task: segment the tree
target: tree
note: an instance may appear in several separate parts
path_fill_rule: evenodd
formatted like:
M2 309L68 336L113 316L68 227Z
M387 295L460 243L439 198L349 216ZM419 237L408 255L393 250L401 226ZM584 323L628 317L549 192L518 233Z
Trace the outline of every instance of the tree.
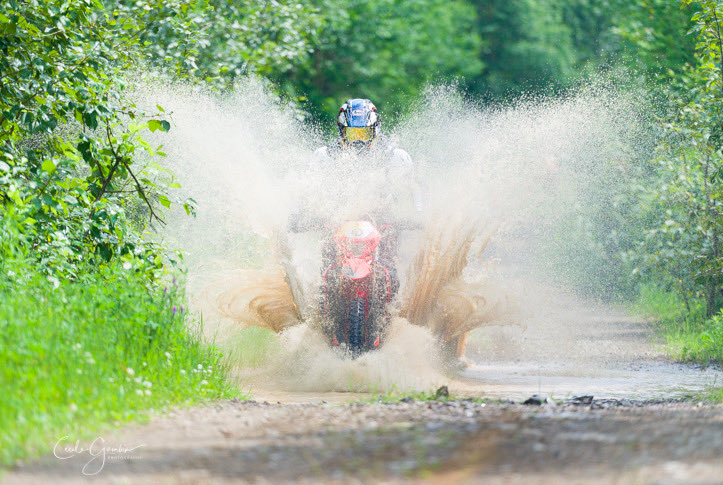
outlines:
M175 75L204 82L216 88L230 88L239 76L254 73L280 80L310 55L318 32L320 20L319 14L312 8L290 0L267 1L263 0L238 1L218 0L145 0L141 9L135 0L107 1L107 7L115 19L123 19L123 23L132 22L132 28L136 30L138 42L133 45L136 55L162 70L172 70Z
M648 232L645 243L649 264L663 270L677 285L687 302L691 296L704 295L707 317L713 316L721 307L720 293L723 283L723 256L720 245L723 226L723 84L723 16L723 7L719 1L707 0L699 3L699 9L692 17L694 25L690 32L696 39L696 65L689 67L673 90L677 103L675 115L668 121L666 135L660 147L661 156L658 160L660 183L650 190L662 208L658 224ZM688 7L694 5L692 1L684 0L681 5Z
M552 2L536 0L479 0L474 2L477 12L477 29L485 46L480 54L486 70L471 81L476 91L497 96L512 94L531 89L564 84L572 74L575 60L571 38L571 30L563 21L562 15L564 2L557 0Z
M413 99L424 84L434 80L449 80L459 76L472 77L481 72L483 65L479 58L480 40L474 29L474 11L466 2L458 0L383 0L372 2L361 2L350 0L317 0L314 4L323 16L323 21L313 53L306 64L290 72L291 76L286 81L272 75L271 78L295 86L298 92L308 96L310 108L317 113L323 112L331 116L345 99L352 97L366 97L371 99L384 111L399 110L407 100Z
M620 39L617 53L626 56L628 63L637 69L656 75L680 75L687 64L695 64L695 38L686 34L692 26L691 16L695 13L694 2L682 2L663 0L644 0L633 2L625 0L606 0L613 11L613 23L612 32Z
M115 73L131 60L123 49L135 45L135 23L123 17L109 19L96 0L60 1L8 0L0 14L0 207L0 217L14 221L25 242L49 271L64 271L74 275L77 262L95 257L102 261L118 255L144 251L137 234L144 225L162 221L157 206L170 204L169 186L156 183L153 176L160 171L149 158L158 153L141 138L143 131L168 130L171 125L159 116L145 116L122 97L122 87ZM134 227L128 210L139 208L146 217L139 227Z

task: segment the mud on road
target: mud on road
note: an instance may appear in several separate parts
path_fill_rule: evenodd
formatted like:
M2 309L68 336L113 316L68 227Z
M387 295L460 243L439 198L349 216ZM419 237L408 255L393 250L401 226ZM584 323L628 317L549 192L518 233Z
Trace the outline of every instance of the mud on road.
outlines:
M69 460L59 460L51 456L8 473L3 484L85 483L134 484L319 483L482 483L486 484L537 483L704 484L723 483L723 407L689 402L640 402L621 400L600 400L532 405L470 401L330 404L326 403L274 404L231 400L203 407L177 411L159 418L148 425L128 428L111 437L104 437L106 449L141 446L128 457L109 450L102 470L93 477L83 476L81 470L93 457L81 452Z

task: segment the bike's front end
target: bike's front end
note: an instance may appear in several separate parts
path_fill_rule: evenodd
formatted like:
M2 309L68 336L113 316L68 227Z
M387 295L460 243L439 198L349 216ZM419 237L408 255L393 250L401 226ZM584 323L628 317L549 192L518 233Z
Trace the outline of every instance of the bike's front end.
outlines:
M389 306L393 296L392 270L380 255L380 247L384 236L371 221L364 220L344 222L332 238L333 247L328 250L331 256L327 255L322 278L322 315L332 345L336 347L346 347L354 358L364 352L378 348L382 345L384 335L390 319Z

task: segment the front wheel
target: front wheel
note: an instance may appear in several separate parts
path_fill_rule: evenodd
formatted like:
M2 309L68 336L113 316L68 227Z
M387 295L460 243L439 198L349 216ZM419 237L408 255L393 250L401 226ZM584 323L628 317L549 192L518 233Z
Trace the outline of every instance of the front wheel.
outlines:
M349 347L354 357L361 353L364 347L365 336L364 333L364 325L365 309L364 300L360 298L354 298L349 303L348 321L349 325Z

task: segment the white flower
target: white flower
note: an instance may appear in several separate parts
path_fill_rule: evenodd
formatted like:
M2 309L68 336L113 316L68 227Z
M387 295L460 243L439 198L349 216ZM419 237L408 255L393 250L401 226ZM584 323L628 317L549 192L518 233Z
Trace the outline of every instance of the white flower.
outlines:
M148 365L146 364L148 363L144 362L142 363L143 367L146 367Z
M140 389L136 389L136 391L135 391L137 395L141 395L141 396L143 395L143 391Z
M126 262L123 264L123 268L126 270L130 270L132 266L130 262Z
M131 368L126 368L126 372L131 376L134 376L135 374L134 370Z
M201 381L201 385L204 386L208 384L208 381L204 379L204 380Z
M143 383L144 387L149 388L150 388L152 387L152 383L150 381L146 381Z
M76 343L73 347L75 350L79 350L82 346L80 343Z
M187 374L186 373L186 371L182 369L181 368L180 373L183 375Z
M171 354L169 352L165 352L165 356L169 359L171 359Z
M139 377L134 378L134 380L137 384L141 384L143 381L142 377L139 376Z
M112 383L114 382L114 378L113 377L109 377L108 380L108 381Z
M143 392L145 392L145 395L149 396L151 395L151 391L147 389Z
M203 369L203 365L202 364L198 364L197 368L198 370L202 370Z
M70 406L70 410L73 412L77 412L78 408L77 404L73 403L71 403Z

